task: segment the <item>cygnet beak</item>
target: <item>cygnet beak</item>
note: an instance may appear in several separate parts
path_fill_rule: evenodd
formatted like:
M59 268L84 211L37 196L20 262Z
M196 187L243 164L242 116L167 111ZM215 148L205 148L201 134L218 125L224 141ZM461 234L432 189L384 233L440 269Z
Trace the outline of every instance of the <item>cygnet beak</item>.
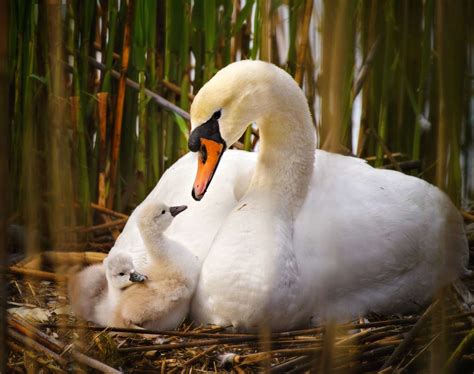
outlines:
M140 283L145 281L146 279L147 281L147 276L146 276L135 271L131 271L129 280L132 282L138 282Z
M183 206L174 206L169 208L170 214L174 217L178 215L180 213L187 209L187 206L185 205L181 205Z

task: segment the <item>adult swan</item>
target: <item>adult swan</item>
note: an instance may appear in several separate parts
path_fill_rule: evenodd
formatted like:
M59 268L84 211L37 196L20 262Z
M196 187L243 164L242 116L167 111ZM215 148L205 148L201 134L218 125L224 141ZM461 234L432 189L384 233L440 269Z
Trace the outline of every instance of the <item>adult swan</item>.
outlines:
M419 179L392 171L374 169L359 159L315 150L315 134L305 96L292 77L276 66L261 61L240 61L232 64L219 71L198 93L191 108L192 132L189 139L189 150L199 152L198 169L192 193L196 200L203 198L224 151L242 135L249 123L255 122L260 130L260 148L256 168L248 189L220 227L205 259L192 305L192 317L200 322L227 325L243 330L255 330L262 324L275 330L289 329L309 324L324 316L343 318L370 310L378 312L405 312L426 301L438 287L454 279L464 270L468 255L467 242L461 217L451 202L440 190Z

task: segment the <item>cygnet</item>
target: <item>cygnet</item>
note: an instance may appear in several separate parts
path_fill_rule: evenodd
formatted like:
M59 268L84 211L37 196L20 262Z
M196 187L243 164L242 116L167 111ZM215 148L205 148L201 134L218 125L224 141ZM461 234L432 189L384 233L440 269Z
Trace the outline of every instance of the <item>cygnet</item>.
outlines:
M148 277L146 282L134 285L123 292L116 310L116 325L128 327L132 326L160 330L170 330L179 326L189 312L190 302L196 286L199 273L199 262L196 256L180 244L168 238L164 233L176 215L185 210L186 206L169 207L161 203L151 202L140 207L138 218L138 227L144 243L149 254L150 262L142 272Z
M114 320L113 318L116 306L121 294L124 290L135 282L142 282L147 278L135 270L132 257L126 253L118 253L104 259L103 264L92 265L69 277L68 288L69 298L73 312L78 316L102 326L109 326L113 324Z

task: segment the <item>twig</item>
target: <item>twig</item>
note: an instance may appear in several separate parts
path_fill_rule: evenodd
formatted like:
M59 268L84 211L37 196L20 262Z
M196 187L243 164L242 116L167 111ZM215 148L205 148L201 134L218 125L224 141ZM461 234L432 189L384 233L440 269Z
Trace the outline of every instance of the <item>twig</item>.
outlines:
M383 149L385 154L386 154L390 161L393 168L400 172L402 171L397 161L393 156L391 152L388 148L385 142L373 127L372 123L371 131L374 136L378 142L379 142Z
M64 352L69 346L54 338L49 336L22 319L15 317L9 317L8 322L13 328L22 334L27 335L44 345L52 351ZM121 374L119 373L121 372L115 369L72 348L67 350L72 357L79 362L90 367L105 373Z
M367 57L359 71L356 80L354 81L353 92L353 98L355 99L359 93L366 79L369 70L375 57L381 43L382 38L383 34L379 34L372 46L367 56Z
M460 210L461 213L463 217L466 221L469 221L474 222L474 214L471 213L463 210Z
M165 99L156 93L146 88L144 90L146 96L150 97L154 101L159 105L165 109L169 111L174 112L178 114L186 120L190 122L190 117L189 113L185 111L176 105ZM92 57L89 57L89 63L95 67L101 70L106 70L105 65L96 60ZM139 89L139 84L136 82L128 78L126 78L125 82L127 86L131 87L137 90ZM115 70L111 70L111 75L115 78L120 78L120 73Z
M91 208L100 212L103 213L119 218L126 219L130 218L129 217L128 215L112 210L94 203L91 203Z
M303 356L301 357L293 358L280 364L276 365L269 370L269 373L275 374L278 373L286 373L291 368L304 363L309 359L309 356Z
M183 363L182 366L186 367L196 362L202 357L214 351L218 346L219 345L214 345L209 348L205 350L188 360Z
M87 227L83 227L76 229L78 232L83 233L87 233L101 230L106 229L114 228L118 227L123 226L125 225L128 219L126 218L122 218L112 221L106 222L102 224Z
M389 358L384 364L381 369L384 369L393 365L408 348L412 343L415 337L423 327L430 317L434 309L438 307L439 301L437 300L432 303L419 319L410 331L409 331L404 339L398 346Z
M38 325L41 327L48 328L88 330L95 331L102 331L104 330L112 332L133 333L139 334L158 335L165 335L181 337L217 337L215 336L224 337L252 337L256 335L240 334L231 334L209 333L192 332L172 331L161 331L149 329L137 329L131 328L111 327L91 326L71 324L58 324L44 323Z
M67 276L50 272L43 271L39 270L30 269L14 266L10 266L9 269L10 272L15 274L19 274L36 278L44 279L46 280L60 282L64 282L67 280Z
M416 169L420 169L421 165L421 161L419 160L410 160L406 161L398 162L398 165L400 170L398 171L404 171ZM396 167L393 163L388 165L384 165L379 168L383 169L396 169Z
M181 95L181 88L177 85L176 84L166 80L164 80L160 83L168 89L174 92L175 94L180 95ZM194 100L194 96L196 96L190 92L189 91L188 96L189 100L192 101Z
M159 345L141 346L122 348L118 349L118 351L123 353L136 352L140 352L156 350L162 351L165 350L177 349L193 347L208 346L218 344L230 344L235 343L257 341L261 337L255 336L243 336L239 337L209 339L197 340L178 343L163 344Z
M120 230L116 227L118 226L110 226L109 229L110 233L114 239L115 240L117 240L120 234ZM113 222L110 216L106 215L107 214L102 214L102 217L105 223L103 225L109 224Z
M67 360L43 345L37 342L31 338L18 333L10 328L9 327L8 332L9 336L25 346L35 350L42 353L58 362L61 366L66 367L68 364Z
M440 335L440 333L439 333L433 337L417 354L412 357L410 361L399 370L403 372L406 370L407 370L410 365L419 357L436 341Z
M403 153L399 152L395 152L391 154L394 157L398 157L402 158L407 156ZM363 158L365 159L363 160L370 161L376 161L377 157L375 156L368 156ZM384 159L388 159L387 155L384 155L383 157Z
M58 366L53 365L54 360L50 358L43 359L40 357L41 353L36 354L31 351L25 350L25 346L20 346L11 340L8 340L7 343L10 349L15 351L21 354L26 354L28 357L37 362L42 366L48 368L50 371L63 373L67 373L67 371L62 369ZM21 370L18 372L23 373Z
M474 341L474 330L471 330L469 334L464 337L464 338L451 355L448 360L443 371L444 372L449 373L454 372L457 363L466 349L470 347Z

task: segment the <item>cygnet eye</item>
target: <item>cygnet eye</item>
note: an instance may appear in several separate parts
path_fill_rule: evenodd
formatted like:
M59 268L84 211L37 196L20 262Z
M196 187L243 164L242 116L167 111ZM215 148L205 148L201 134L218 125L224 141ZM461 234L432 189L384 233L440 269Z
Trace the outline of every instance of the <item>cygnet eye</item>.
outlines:
M214 113L212 116L212 120L218 120L221 116L221 110L219 110L215 112Z
M161 214L164 215L166 212L166 210L162 210Z
M124 276L125 274L126 273L122 272L118 274L121 276Z

